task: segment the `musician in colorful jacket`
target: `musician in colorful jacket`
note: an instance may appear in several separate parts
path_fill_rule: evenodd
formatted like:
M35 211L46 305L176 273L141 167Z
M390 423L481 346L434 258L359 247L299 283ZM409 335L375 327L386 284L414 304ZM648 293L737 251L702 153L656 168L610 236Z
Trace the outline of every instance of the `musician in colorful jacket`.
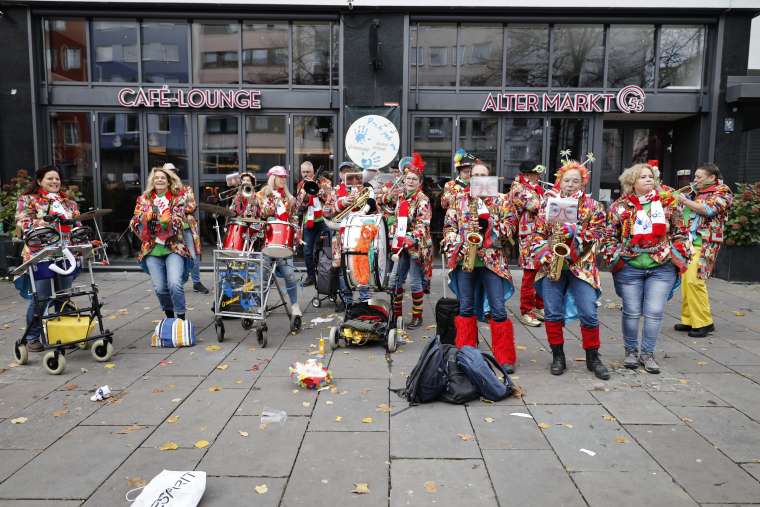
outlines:
M240 185L232 200L229 208L234 216L244 218L258 218L260 214L258 200L254 194L247 198L241 190L244 185L250 185L251 189L255 189L256 180L254 175L248 172L244 172L240 174Z
M268 170L268 183L256 194L258 199L260 218L265 221L278 221L290 223L293 227L297 229L297 218L295 212L295 199L290 193L287 188L288 171L283 166L274 166ZM264 254L264 266L265 272L271 271L273 263L275 267L275 275L285 279L287 292L291 303L291 313L293 320L292 328L299 329L302 312L298 303L298 293L297 280L292 256L287 258L274 258Z
M51 165L38 169L30 186L18 197L15 217L17 234L23 238L34 229L42 227L50 227L64 233L70 232L73 226L80 226L79 221L72 224L64 221L75 220L80 215L77 203L61 190L61 173L56 166ZM27 309L26 321L27 325L26 335L28 351L41 352L44 348L40 341L42 329L39 317L35 319L35 314L41 315L47 302L52 296L52 289L49 279L35 279L35 288L39 305L35 307L33 299ZM52 278L56 291L70 288L77 271L69 275L53 274ZM31 281L26 273L15 280L14 283L24 298L31 299ZM21 252L24 263L34 254L26 244Z
M683 219L682 207L673 195L659 192L657 187L658 171L648 164L636 164L624 170L619 178L623 193L610 207L607 216L607 231L601 250L604 261L611 266L616 294L623 300L622 327L625 350L624 367L636 370L641 364L647 372L656 374L660 371L654 357L655 347L660 332L665 307L680 282L679 274L686 270L690 253L688 229ZM639 347L639 324L643 314L644 320Z
M300 244L302 235L304 256L307 272L307 279L303 282L303 286L308 286L316 284L316 270L315 253L320 235L328 230L323 217L324 207L329 199L332 188L331 181L323 177L316 179L313 164L309 161L304 161L300 167L302 179L298 182L296 190L296 210L303 218L299 235L296 239L296 244Z
M720 170L715 164L708 163L698 166L694 175L693 191L688 194L677 193L676 197L684 207L684 213L689 224L690 236L693 247L693 253L687 269L683 277L681 323L675 325L676 331L687 331L690 337L704 337L714 330L714 323L710 306L706 282L714 268L718 253L723 243L725 222L733 200L733 195L729 187L723 183Z
M142 268L150 275L153 287L162 309L168 318L185 319L186 311L184 285L192 268L193 257L184 241L184 225L186 221L186 198L180 178L172 171L155 166L149 174L145 192L138 197L130 227L143 242L137 259Z
M448 208L444 222L442 248L447 257L448 268L452 270L449 284L459 300L459 315L455 318L456 334L455 345L460 348L466 345L477 347L477 318L491 312L490 326L493 352L496 360L511 374L514 370L517 359L514 341L514 330L506 310L506 301L515 293L508 265L509 259L509 244L517 226L517 217L511 204L504 194L488 197L471 196L469 188L461 192ZM472 177L489 175L489 168L478 161L472 168ZM472 265L465 263L468 251L476 253ZM476 241L476 234L480 235L480 242Z
M599 273L596 262L596 250L606 231L605 214L601 205L591 195L583 193L591 175L585 165L592 157L583 164L569 159L569 152L563 151L563 165L556 174L556 183L552 190L548 191L536 220L532 246L533 253L540 266L536 284L545 304L545 327L553 358L550 370L553 375L563 374L566 368L563 329L565 321L580 316L582 344L586 352L586 366L598 379L607 380L611 376L599 357L600 337L596 302L601 292ZM554 252L554 245L563 243L569 250L569 254L563 262ZM561 269L558 280L552 280L548 276L552 262L555 258ZM567 198L571 204L563 208L555 198Z
M393 309L395 318L403 315L403 300L404 290L403 285L410 274L410 288L412 296L412 320L407 326L410 330L419 328L423 321L423 308L424 288L428 286L432 271L432 240L430 232L430 223L432 212L430 200L421 190L421 186L425 163L419 153L414 153L411 161L406 167L403 185L399 192L387 193L382 196L380 204L395 205L394 222L389 231L391 249L395 263L395 269L389 285L394 290Z
M472 167L479 160L474 155L461 148L455 152L454 159L454 165L457 172L457 177L453 180L446 182L443 190L441 194L441 205L444 210L457 201L459 194L469 188L469 184Z
M538 327L544 318L543 301L536 291L534 285L535 279L539 266L531 248L535 221L541 206L544 190L539 181L540 176L547 170L544 166L528 164L520 168L521 172L512 184L509 194L509 198L516 211L518 218L519 264L523 271L520 293L520 319L523 324L533 327Z

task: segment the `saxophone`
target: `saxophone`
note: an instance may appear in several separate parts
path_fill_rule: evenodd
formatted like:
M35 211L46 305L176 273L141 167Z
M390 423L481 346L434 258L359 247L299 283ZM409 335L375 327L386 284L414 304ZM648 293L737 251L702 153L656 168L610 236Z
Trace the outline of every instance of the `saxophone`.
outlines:
M477 209L477 198L468 195L469 203L469 210L470 216L466 233L464 246L465 250L462 266L463 272L471 272L474 270L477 253L483 242L483 236L479 233L479 229Z
M561 233L561 224L554 225L552 234L550 238L550 244L553 255L547 276L550 281L558 281L561 277L563 267L566 259L570 255L570 250L569 246L565 244L563 235Z

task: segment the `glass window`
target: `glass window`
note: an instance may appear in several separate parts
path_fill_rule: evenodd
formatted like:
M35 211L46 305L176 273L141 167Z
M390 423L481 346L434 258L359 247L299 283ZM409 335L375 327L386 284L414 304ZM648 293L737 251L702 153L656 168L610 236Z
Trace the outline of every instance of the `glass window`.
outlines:
M588 124L587 120L579 118L552 118L550 125L550 150L547 171L549 175L553 175L561 165L561 157L560 152L567 149L571 152L570 158L581 162L585 160L585 156L587 152L588 140Z
M142 25L142 45L143 81L154 83L185 83L189 82L188 59L188 25L184 22L158 21L144 21Z
M148 168L160 166L166 163L173 163L178 169L178 174L183 181L189 181L189 164L188 157L189 133L186 116L182 114L147 114L148 136L147 140L148 148Z
M95 20L92 24L93 69L92 74L92 80L99 82L138 82L138 58L137 35L138 25L136 21L126 20L105 20L99 21Z
M549 37L549 25L509 25L506 30L506 85L514 87L546 87L548 83Z
M608 87L622 87L628 85L637 85L644 88L652 88L654 84L654 47L655 29L653 25L611 25L609 30L608 43Z
M48 76L48 81L87 81L87 21L82 19L56 18L49 18L44 21L44 37Z
M417 25L410 25L409 59L410 63L409 78L411 87L416 87L417 83L417 66L424 64L420 54L421 50L417 44Z
M338 23L332 23L332 61L331 80L332 86L338 86L339 84L340 41L340 33L339 29L340 27Z
M659 87L671 89L688 88L700 88L702 80L702 67L704 48L704 28L700 26L662 26L660 34Z
M757 16L752 20L750 32L749 54L748 59L748 75L760 75L760 16Z
M603 87L604 45L604 31L602 25L555 25L552 32L553 44L552 85L558 87Z
M497 167L497 154L498 120L494 118L459 118L459 136L458 147L461 147L474 154L485 163L490 169L492 175L496 175Z
M502 54L503 38L501 25L462 25L459 31L459 44L460 86L486 86L497 87L501 85L502 65Z
M239 152L238 115L220 114L218 115L199 115L200 153L201 174L216 174L225 175L239 170Z
M457 28L456 24L447 24L425 25L419 24L416 34L416 47L418 47L418 57L419 86L455 86L456 80L456 60L449 57L450 53L456 46ZM420 52L425 54L427 58L423 61L419 58Z
M246 119L246 167L248 172L255 173L258 185L265 183L267 171L274 165L287 166L287 117L283 115L248 115Z
M316 24L293 23L293 84L300 85L328 85L330 70L330 23Z
M288 84L289 74L288 46L289 28L287 23L252 23L246 22L243 26L243 79L245 83L260 84Z
M100 169L102 200L102 208L113 209L113 213L103 217L103 225L106 232L120 233L125 230L133 214L136 198L142 192L140 174L140 132L129 132L128 127L131 117L137 118L137 113L99 113L99 120L110 125L107 129L100 128L99 144L100 148Z
M618 178L622 172L623 166L623 130L619 128L603 128L603 140L602 171L600 177L600 200L606 200L602 197L609 196L608 204L615 200L620 196L620 186Z
M426 162L425 175L430 176L437 180L448 180L452 174L453 160L452 137L453 123L451 117L414 117L414 137L412 151L420 152Z
M544 122L543 118L516 117L504 119L504 145L503 154L504 164L503 174L507 183L518 174L521 168L532 167L542 162L543 154L543 128Z
M335 149L336 144L334 120L333 116L293 116L293 130L294 158L292 167L298 168L302 162L307 160L311 161L316 171L325 168L323 174L329 178L335 172Z
M76 185L82 194L82 200L78 204L83 212L94 205L92 149L90 113L84 112L50 112L50 122L52 138L52 162L61 169L61 175L64 185Z
M193 54L194 82L206 84L239 84L239 64L238 57L240 44L239 33L240 25L236 22L195 22L193 26Z

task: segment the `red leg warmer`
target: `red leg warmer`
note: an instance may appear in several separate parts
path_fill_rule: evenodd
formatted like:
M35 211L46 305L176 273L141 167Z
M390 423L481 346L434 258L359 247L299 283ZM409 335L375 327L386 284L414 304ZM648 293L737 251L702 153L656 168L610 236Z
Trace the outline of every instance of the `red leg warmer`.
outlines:
M468 317L456 316L455 321L456 333L455 344L457 348L461 348L467 345L477 347L477 324L475 316Z

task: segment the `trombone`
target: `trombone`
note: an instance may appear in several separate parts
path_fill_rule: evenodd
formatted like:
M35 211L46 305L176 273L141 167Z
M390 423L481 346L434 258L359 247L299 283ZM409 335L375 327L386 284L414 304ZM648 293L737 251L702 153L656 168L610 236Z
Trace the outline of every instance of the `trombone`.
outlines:
M223 191L218 194L218 199L221 201L232 199L235 195L240 194L243 198L249 199L253 196L254 190L253 185L249 184L242 184Z

